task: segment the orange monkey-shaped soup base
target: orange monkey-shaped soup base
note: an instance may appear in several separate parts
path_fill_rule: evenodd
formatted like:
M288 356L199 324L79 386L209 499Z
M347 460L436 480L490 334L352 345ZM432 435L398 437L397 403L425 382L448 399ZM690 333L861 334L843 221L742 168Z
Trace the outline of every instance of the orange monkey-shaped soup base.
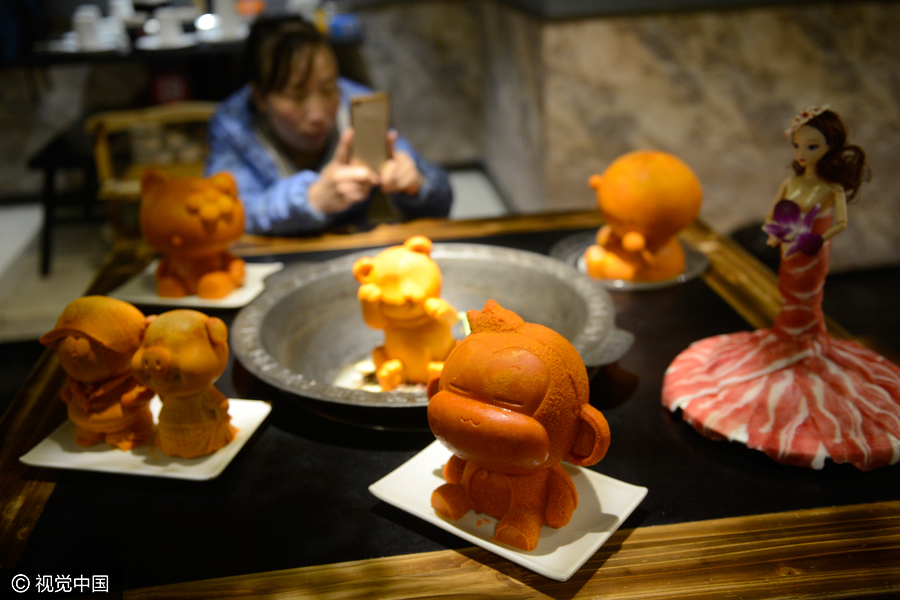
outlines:
M702 189L698 179L688 166L675 156L660 151L636 151L624 155L615 160L602 175L592 175L588 184L595 190L599 209L606 223L598 232L595 245L589 246L584 255L587 273L596 279L619 279L633 281L662 281L678 277L685 269L685 256L676 234L695 220L701 207Z
M162 256L155 274L158 295L164 297L181 297L195 294L204 299L217 299L225 297L243 284L245 273L245 262L227 252L229 245L244 234L244 214L234 180L229 173L219 173L208 178L194 177L174 177L154 169L147 169L143 175L139 216L142 233L147 240Z
M148 323L142 344L133 357L131 365L136 378L158 394L162 403L157 426L157 445L166 455L192 458L212 453L233 440L237 429L230 424L228 399L212 385L226 368L228 358L227 329L223 321L193 310L179 309L146 318Z
M75 440L78 445L89 446L104 441L125 451L152 437L153 421L148 405L155 393L140 384L131 374L131 357L140 345L145 325L144 315L131 304L104 296L86 296L73 301L63 310L53 330L39 338L42 344L55 350L61 366L67 374L67 381L61 392L61 398L67 405L68 416L76 426Z
M364 319L370 328L385 330L385 344L375 348L372 355L379 385L386 391L404 383L425 384L433 377L439 375L445 359L455 345L450 329L457 320L456 310L440 296L442 281L440 269L430 255L432 244L428 237L414 236L401 245L385 249L374 257L362 257L353 264L353 274L361 284L358 293Z
M535 550L542 525L558 528L568 523L577 505L577 491L571 479L559 463L562 459L579 466L595 465L606 453L610 440L609 426L601 413L588 404L589 390L587 372L578 352L565 338L545 326L525 322L517 315L489 299L483 310L467 312L472 333L460 342L447 359L441 375L429 383L428 421L434 436L454 454L442 469L446 482L432 493L431 504L445 518L456 521L472 509L498 519L494 539L524 550Z

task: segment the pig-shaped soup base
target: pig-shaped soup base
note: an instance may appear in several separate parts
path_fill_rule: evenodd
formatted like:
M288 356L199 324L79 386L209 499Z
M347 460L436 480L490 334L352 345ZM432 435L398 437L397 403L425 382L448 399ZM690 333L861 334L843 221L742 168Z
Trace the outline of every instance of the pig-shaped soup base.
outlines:
M457 319L456 311L449 303L439 297L442 281L439 267L430 257L432 245L428 238L416 236L409 239L401 246L395 246L384 250L374 257L359 258L353 266L353 274L361 284L358 293L364 319L370 328L385 330L385 343L374 350L372 355L379 385L386 391L405 383L426 383L441 372L443 362L454 346L451 328Z
M137 379L156 392L162 402L157 427L157 444L165 455L192 458L212 453L232 441L237 430L230 423L227 398L212 385L226 367L228 354L226 326L219 318L212 318L194 310L174 310L155 317L148 317L148 326L141 346L133 357L132 366Z
M156 273L157 294L162 297L181 297L195 294L204 299L219 299L225 297L243 284L245 273L245 262L227 252L229 245L244 233L244 215L242 205L237 196L236 184L229 173L221 173L208 178L192 177L173 177L160 171L148 168L142 179L140 222L142 233L149 243L162 254Z
M442 375L429 384L428 420L433 433L454 454L442 470L447 482L432 493L432 506L444 517L455 521L472 509L498 519L494 539L524 550L535 549L542 525L560 528L568 523L577 505L577 492L571 479L560 464L561 459L580 466L595 464L605 455L610 439L608 425L602 414L587 403L589 393L586 369L576 350L562 336L545 327L528 323L490 300L482 311L468 311L472 333L461 341L446 360Z

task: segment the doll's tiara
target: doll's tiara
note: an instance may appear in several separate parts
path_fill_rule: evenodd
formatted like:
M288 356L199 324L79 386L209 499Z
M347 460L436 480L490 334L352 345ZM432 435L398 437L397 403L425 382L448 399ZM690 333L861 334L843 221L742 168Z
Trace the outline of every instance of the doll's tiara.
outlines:
M785 130L784 135L786 137L791 135L813 118L821 114L831 107L827 104L819 106L809 106L805 108L793 118L789 128Z

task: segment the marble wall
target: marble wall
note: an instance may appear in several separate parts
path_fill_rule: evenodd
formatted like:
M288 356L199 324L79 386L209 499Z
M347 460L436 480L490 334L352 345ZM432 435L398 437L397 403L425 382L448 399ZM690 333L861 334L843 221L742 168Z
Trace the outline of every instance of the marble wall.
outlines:
M695 170L706 192L701 218L725 233L761 221L780 182L790 174L791 147L781 134L792 116L807 104L827 102L848 120L852 140L866 148L874 176L850 211L850 228L835 241L834 270L900 263L900 232L894 224L900 214L900 171L896 151L900 135L900 2L855 2L554 20L543 20L499 2L431 2L377 4L360 12L367 24L367 59L373 66L373 82L395 89L414 84L414 97L399 97L395 107L397 120L425 153L437 160L472 156L480 160L512 206L520 213L592 208L595 200L585 181L621 154L636 149L657 149L677 154Z
M446 164L474 163L480 160L482 151L484 89L483 32L479 2L470 1L427 0L418 2L390 2L355 11L363 21L365 36L360 52L370 84L391 94L394 124L424 154L433 160Z
M98 66L76 63L57 65L44 68L9 68L0 70L0 192L0 196L11 198L36 197L40 192L43 176L42 171L27 168L28 160L36 154L59 133L73 127L80 126L86 115L99 110L133 106L148 84L147 71L139 61L105 63ZM82 173L63 169L57 175L57 190L78 189L83 183Z

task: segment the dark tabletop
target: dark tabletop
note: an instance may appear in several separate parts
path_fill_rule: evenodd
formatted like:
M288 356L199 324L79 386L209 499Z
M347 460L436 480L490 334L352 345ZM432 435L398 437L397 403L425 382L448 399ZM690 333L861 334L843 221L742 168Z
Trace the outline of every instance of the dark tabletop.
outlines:
M253 437L217 480L201 482L72 471L60 472L57 484L18 562L19 569L60 567L69 572L77 565L120 570L125 589L138 587L469 546L467 542L380 501L368 492L368 486L405 462L433 441L421 409L406 420L423 424L420 429L378 430L345 423L318 413L322 407L289 398L259 380L233 361L216 386L229 397L271 400L274 410ZM650 490L623 528L898 499L900 465L863 473L851 467L828 464L820 471L783 466L738 444L706 440L660 404L662 374L673 358L691 342L711 335L749 329L745 322L699 278L678 286L650 292L612 292L618 327L635 334L635 345L615 364L599 369L591 379L591 403L606 415L613 435L609 454L592 469ZM556 241L573 233L569 231L499 236L465 242L495 244L547 254ZM325 260L341 252L303 254L302 260ZM235 312L212 313L230 323ZM140 307L149 314L159 309Z

